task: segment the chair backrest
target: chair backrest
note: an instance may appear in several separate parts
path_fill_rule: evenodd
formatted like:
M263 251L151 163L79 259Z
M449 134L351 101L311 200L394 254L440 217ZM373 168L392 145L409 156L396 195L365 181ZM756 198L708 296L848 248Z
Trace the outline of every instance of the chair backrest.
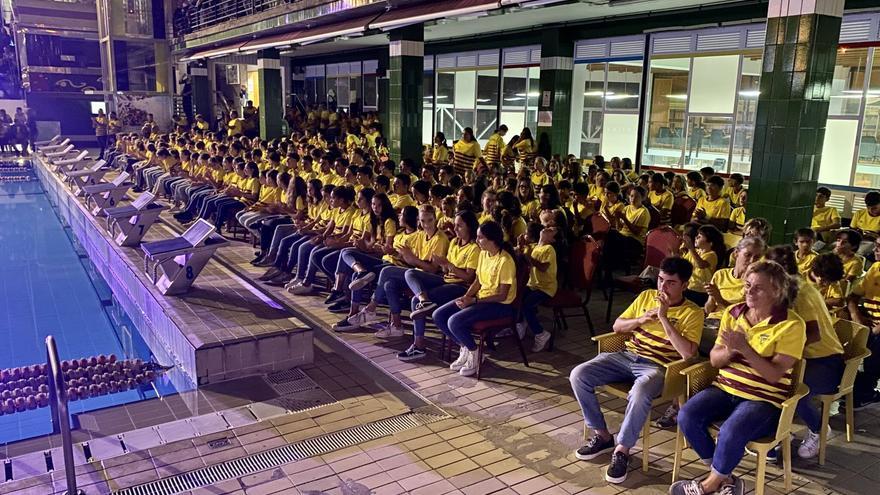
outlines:
M520 316L522 309L522 302L529 278L530 272L530 266L524 256L520 255L515 255L514 258L516 269L516 274L517 290L515 298L512 303L514 315L516 319L515 321L519 321Z
M682 196L674 199L673 205L671 210L670 221L672 225L682 225L689 222L696 206L696 202L688 196Z
M661 216L659 211L651 204L646 202L644 205L648 211L650 216L648 229L652 230L660 226L661 222Z
M578 281L580 285L572 285L579 290L585 290L588 298L592 289L594 277L601 261L602 251L602 241L599 241L588 235L584 242L584 252L578 264L581 269L578 275Z
M681 241L679 234L672 228L668 226L662 226L648 232L645 245L645 256L644 267L652 266L657 268L661 264L662 260L669 256L670 252L677 249L680 245Z
M838 391L844 393L852 389L859 367L864 359L871 355L871 351L867 347L867 341L869 334L869 330L866 326L847 320L841 319L836 322L834 326L838 337L844 349L844 355L845 365Z
M592 235L597 238L603 238L610 230L610 223L601 215L597 213L590 216L590 220L591 230Z

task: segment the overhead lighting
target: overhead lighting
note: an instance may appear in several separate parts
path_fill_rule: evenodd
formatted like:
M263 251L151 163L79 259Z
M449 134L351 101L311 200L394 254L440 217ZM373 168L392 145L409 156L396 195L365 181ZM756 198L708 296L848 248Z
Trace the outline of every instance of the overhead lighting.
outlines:
M477 99L476 102L479 103L487 103L491 101L490 99Z
M738 92L739 95L745 97L757 97L760 95L760 91L756 90L744 90Z
M667 98L671 99L682 100L686 100L688 95L684 94L669 94L671 95L666 95Z
M638 95L631 95L627 94L617 95L610 94L605 97L606 100L619 100L633 98L638 98Z
M524 99L526 98L517 96L518 97L512 97L504 98L504 101L519 101L526 100Z

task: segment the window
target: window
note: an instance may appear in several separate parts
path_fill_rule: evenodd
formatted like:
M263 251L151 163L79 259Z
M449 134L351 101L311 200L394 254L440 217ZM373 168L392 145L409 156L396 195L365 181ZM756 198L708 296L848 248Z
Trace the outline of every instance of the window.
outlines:
M867 48L839 50L833 73L829 111L829 116L856 116L860 113L864 89L868 52Z
M374 74L363 75L363 105L365 109L370 109L375 110L378 106L378 97L377 76Z
M650 105L647 113L648 125L646 129L644 163L653 165L670 166L682 166L685 131L685 118L688 94L687 94L690 70L690 58L671 58L669 59L656 59L651 61L649 77Z
M852 184L859 187L880 188L880 50L876 47L872 48L873 54L864 111L854 179ZM847 58L844 53L838 50L838 60ZM820 170L827 166L824 162ZM834 73L837 74L837 66Z
M759 83L762 64L762 54L749 54L743 57L739 88L737 96L737 104L730 172L734 173L749 174L750 170L754 133L755 122L759 92Z
M640 90L642 75L642 64L640 60L636 63L608 63L607 76L607 88L605 96L605 101L606 105L609 110L617 110L621 109L638 110Z

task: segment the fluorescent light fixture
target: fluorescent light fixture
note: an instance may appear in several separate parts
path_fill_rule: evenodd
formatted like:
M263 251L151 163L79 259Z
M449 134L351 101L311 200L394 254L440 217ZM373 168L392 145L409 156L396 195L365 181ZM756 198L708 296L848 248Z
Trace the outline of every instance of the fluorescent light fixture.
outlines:
M489 99L477 99L476 102L479 103L486 103L492 101Z
M378 29L385 31L399 27L435 20L439 24L446 24L452 18L465 19L461 16L466 16L478 13L482 13L482 15L487 15L484 11L492 5L479 5L475 6L443 12L435 12L413 17L382 22L371 23L369 27L373 29ZM394 13L394 9L388 12Z
M756 90L744 90L738 92L739 95L745 97L757 97L760 95L760 91Z
M519 101L526 100L524 99L526 98L517 96L518 97L514 97L504 98L504 101Z
M669 94L671 95L666 95L667 98L671 99L682 100L686 100L688 95L684 94Z
M606 100L620 100L632 98L638 98L638 95L631 95L627 94L617 95L610 94L605 97Z
M595 91L591 91L585 92L584 91L583 96L604 96L605 94L603 91L599 90Z

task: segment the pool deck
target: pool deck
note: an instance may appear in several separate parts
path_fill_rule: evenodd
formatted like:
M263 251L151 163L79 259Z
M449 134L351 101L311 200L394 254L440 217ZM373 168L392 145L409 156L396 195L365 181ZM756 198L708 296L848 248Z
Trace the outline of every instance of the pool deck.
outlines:
M275 288L258 285L259 289L296 314L315 334L315 360L299 368L338 401L311 411L292 413L219 433L163 444L154 448L96 461L78 467L79 478L87 493L107 493L267 449L401 413L428 403L449 418L357 445L187 492L193 494L454 494L665 494L671 479L674 431L653 429L649 473L641 472L639 444L635 448L628 479L621 485L608 485L603 478L607 458L588 462L576 460L572 452L582 444L582 417L566 377L573 367L597 354L582 318L570 318L571 329L558 340L554 352L529 353L530 368L523 366L517 350L505 345L489 355L480 381L452 373L437 356L438 338L429 328L429 356L420 362L400 363L395 354L409 346L409 338L382 340L367 332L334 333L328 329L340 316L328 313L318 297L296 297ZM841 415L834 415L826 465L820 468L815 460L794 459L794 494L872 494L880 478L880 408L857 411L855 442L845 443ZM184 394L217 409L272 399L251 380L224 382ZM235 242L218 253L222 273L252 281L263 272L248 263L254 252L248 243ZM0 484L0 494L53 494L63 489L63 472L56 472ZM157 406L167 416L194 414L185 410L194 400L169 400L164 405L134 404L123 422L148 416L137 409ZM619 428L626 402L599 395L612 432ZM780 467L768 467L766 494L784 494ZM745 479L747 491L754 491L755 460L746 456L736 473ZM706 472L691 450L686 450L683 477L697 477ZM600 322L606 303L598 292L589 306L600 333L610 326ZM113 422L123 415L117 410L95 418L96 429L112 432ZM33 449L15 444L7 447L6 456ZM229 439L217 452L205 447L218 438ZM615 315L629 302L616 297ZM169 216L162 214L171 231L180 230ZM549 314L540 315L549 326Z

